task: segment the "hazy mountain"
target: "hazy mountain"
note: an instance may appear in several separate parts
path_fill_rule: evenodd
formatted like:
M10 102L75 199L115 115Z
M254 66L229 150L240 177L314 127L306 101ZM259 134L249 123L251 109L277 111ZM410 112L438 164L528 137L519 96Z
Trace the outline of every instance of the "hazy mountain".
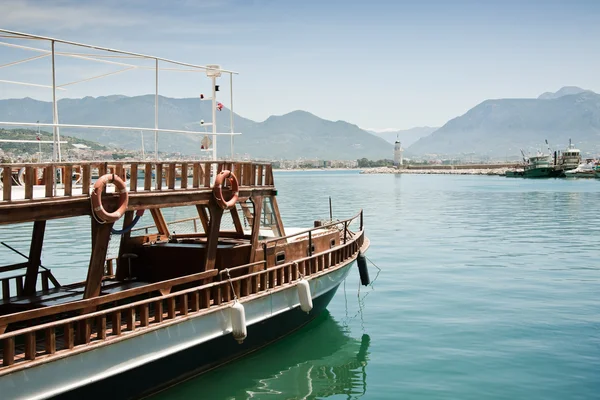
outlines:
M519 148L529 151L547 148L543 141L547 139L554 150L565 148L570 137L583 152L594 153L600 152L600 95L590 91L581 91L576 94L559 95L572 89L565 88L554 94L555 98L533 99L509 99L487 100L476 106L463 115L453 119L427 137L421 138L406 150L411 154L426 154L453 155L469 153L499 157L519 155Z
M407 147L411 145L421 138L427 136L439 128L426 126L424 127L416 127L404 130L394 130L378 131L369 130L367 131L377 136L382 138L393 145L397 139L401 142L403 147Z
M556 99L563 96L568 95L572 95L579 94L585 92L589 92L593 93L593 92L574 86L566 86L555 92L546 92L540 95L537 99Z
M300 157L330 159L356 159L364 157L378 159L392 156L394 146L356 126L342 121L327 121L307 112L296 111L280 116L273 116L262 122L255 122L234 114L234 131L244 133L234 138L235 152L261 158L295 159ZM132 126L148 128L154 127L154 95L131 97L114 95L105 97L59 100L59 118L62 123L113 126ZM211 121L211 102L193 98L179 99L159 97L159 127L164 129L201 130L211 131L211 127L201 125L201 120ZM26 98L20 99L0 100L0 121L29 121L52 122L51 103ZM141 149L141 132L109 130L71 129L64 128L60 131L73 136L95 141L105 145L131 149ZM200 148L200 142L204 135L159 133L159 150L194 155ZM230 111L224 108L217 115L219 131L230 131ZM230 137L220 137L217 148L219 156L230 155ZM144 137L144 148L150 152L154 151L154 132L145 132Z

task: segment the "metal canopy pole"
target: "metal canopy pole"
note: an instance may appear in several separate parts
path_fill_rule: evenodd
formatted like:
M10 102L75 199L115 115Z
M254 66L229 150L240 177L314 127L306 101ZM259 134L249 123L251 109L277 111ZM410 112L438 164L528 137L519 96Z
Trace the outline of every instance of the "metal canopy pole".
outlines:
M233 100L233 74L230 74L230 132L233 134L230 136L231 146L231 159L233 162L234 158L234 135L233 137L234 129L234 121Z
M217 161L217 146L216 135L217 131L216 122L216 108L217 104L216 99L216 78L214 75L211 77L212 83L212 129L213 137L212 135L213 144L212 142L213 150L213 161Z
M52 86L53 108L53 124L58 124L58 114L56 94L56 78L55 55L55 43L53 40L51 44L52 76ZM61 161L60 134L59 127L54 125L53 130L53 139L54 143L53 148L53 161Z
M158 89L159 67L159 63L158 59L155 59L155 139L155 158L158 162L159 157L158 156Z

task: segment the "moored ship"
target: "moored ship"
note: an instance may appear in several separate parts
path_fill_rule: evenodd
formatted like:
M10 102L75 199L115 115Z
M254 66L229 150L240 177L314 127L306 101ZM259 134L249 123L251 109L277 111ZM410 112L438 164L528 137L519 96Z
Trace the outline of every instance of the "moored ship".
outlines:
M74 126L59 123L55 96L52 128L56 138L55 161L45 163L2 164L3 182L0 216L1 229L10 229L11 224L33 224L29 254L25 262L0 267L2 296L0 303L0 397L15 399L72 398L133 398L147 395L267 345L307 324L324 310L358 258L363 261L361 278L365 284L364 257L359 257L370 245L365 235L362 210L349 219L317 221L307 230L284 227L278 204L271 164L230 160L216 161L216 140L211 161L158 159L158 146L154 161L61 161L59 128ZM89 216L92 244L85 281L61 284L41 262L47 221ZM51 41L51 60L55 60L55 44L73 45L153 60L165 63L173 63L208 75L212 82L213 140L217 135L215 111L224 107L216 101L216 77L232 73L217 66L200 66L9 31L1 31L8 37ZM181 207L194 212L194 232L176 232L165 216L166 211ZM153 220L152 230L135 230L134 226L145 210ZM115 259L106 258L111 237L120 244ZM12 185L12 172L23 169L23 186ZM84 129L150 129L144 128L85 125ZM1 122L9 126L35 126L33 122ZM184 131L159 129L156 118L155 135Z

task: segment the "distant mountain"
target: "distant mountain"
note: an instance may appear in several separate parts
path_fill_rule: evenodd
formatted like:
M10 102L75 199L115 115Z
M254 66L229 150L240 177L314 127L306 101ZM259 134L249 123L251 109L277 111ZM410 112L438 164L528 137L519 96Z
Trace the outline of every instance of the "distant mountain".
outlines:
M582 93L587 92L593 93L593 92L574 86L566 86L555 92L546 92L540 95L537 99L556 99L563 96L568 95L573 95Z
M519 148L529 151L547 148L543 140L547 139L554 150L563 149L568 143L569 137L585 153L600 154L600 95L590 91L582 90L575 94L560 94L570 92L572 88L563 88L554 94L554 98L547 96L542 99L509 99L487 100L476 106L463 115L453 119L427 137L421 138L407 149L407 153L421 155L425 154L454 155L472 153L494 157L520 155Z
M345 160L363 158L378 159L392 156L393 147L384 140L365 131L354 125L341 121L327 121L305 111L296 111L280 116L273 116L262 122L255 122L234 114L235 131L242 132L242 136L234 136L235 154L247 154L255 158L287 159L306 158L336 159ZM148 128L154 128L154 95L130 97L116 95L104 97L60 100L58 105L59 119L62 123L113 126L132 126ZM159 101L159 127L165 129L211 131L210 127L201 125L201 120L211 121L211 102L195 98L175 99L160 96ZM0 121L29 121L52 122L51 103L26 98L18 99L0 100ZM141 149L141 135L139 131L135 132L110 130L70 129L65 128L60 131L73 136L95 141L105 145L131 149ZM203 135L159 133L159 151L176 152L190 155L198 152ZM216 114L219 131L229 131L230 111L225 108ZM220 137L217 148L220 157L230 154L230 137ZM149 152L154 150L154 132L145 132L144 137L144 148Z
M379 131L369 130L367 131L377 136L382 138L393 145L397 139L401 142L403 147L407 147L411 145L421 138L427 136L439 128L426 126L424 127L416 127L404 130L393 130Z

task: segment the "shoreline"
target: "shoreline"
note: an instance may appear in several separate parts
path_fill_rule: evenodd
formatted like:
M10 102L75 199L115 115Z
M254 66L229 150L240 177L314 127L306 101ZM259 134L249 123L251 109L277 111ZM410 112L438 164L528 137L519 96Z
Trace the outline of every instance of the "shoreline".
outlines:
M453 175L477 175L500 176L505 176L506 171L513 169L507 167L491 168L453 169L399 169L387 167L377 167L375 168L369 168L361 170L360 174L420 174Z

